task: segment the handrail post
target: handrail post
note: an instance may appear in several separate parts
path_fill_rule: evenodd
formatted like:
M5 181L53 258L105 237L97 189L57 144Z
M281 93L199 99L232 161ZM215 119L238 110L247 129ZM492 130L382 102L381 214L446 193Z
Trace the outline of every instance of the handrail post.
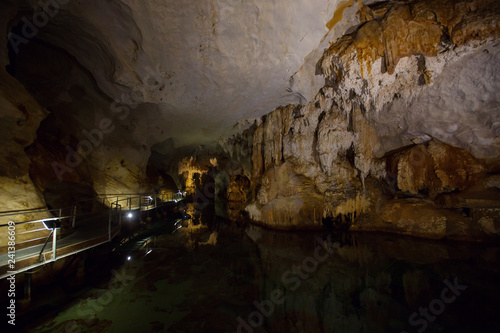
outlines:
M53 229L53 233L52 250L52 259L55 260L56 258L56 244L57 232L57 228L54 227Z
M75 204L73 207L72 223L72 228L75 228L76 222L76 215L77 207Z
M44 257L43 253L46 246L50 237L53 233L55 229L52 229L51 232L47 238L39 254L39 261L42 262L43 262Z

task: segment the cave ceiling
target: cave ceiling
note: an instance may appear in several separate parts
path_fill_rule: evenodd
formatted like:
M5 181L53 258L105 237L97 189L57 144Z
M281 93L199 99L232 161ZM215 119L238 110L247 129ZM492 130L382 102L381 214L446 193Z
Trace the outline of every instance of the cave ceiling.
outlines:
M279 106L291 103L307 103L324 83L323 77L314 75L316 63L329 42L359 22L356 13L358 3L353 1L315 0L279 1L256 0L246 1L229 1L115 0L111 1L85 0L52 1L57 5L49 19L38 27L35 35L26 43L17 42L15 59L18 75L25 78L24 83L35 94L47 100L41 104L48 109L63 112L105 114L111 113L116 104L132 106L129 130L132 135L146 137L145 143L162 151L173 145L176 147L206 143L231 134ZM9 32L16 23L20 37L26 17L33 23L32 15L41 9L40 4L52 2L24 1L8 1L2 14ZM11 59L2 59L5 65L12 61L13 48L11 43L10 48ZM91 100L86 109L80 105L84 99Z

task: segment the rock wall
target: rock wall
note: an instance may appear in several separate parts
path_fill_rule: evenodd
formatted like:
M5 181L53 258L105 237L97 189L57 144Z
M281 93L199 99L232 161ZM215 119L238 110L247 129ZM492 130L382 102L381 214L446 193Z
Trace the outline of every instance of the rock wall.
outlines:
M353 27L327 49L317 65L317 73L325 77L325 85L309 104L280 107L263 118L254 133L252 155L252 180L253 200L246 209L253 220L272 227L286 229L319 227L324 224L347 225L356 230L381 230L433 238L457 238L478 239L499 231L500 223L500 199L496 190L486 184L485 175L498 172L500 108L500 54L499 31L500 5L494 1L445 2L416 1L407 3L380 2L361 7L358 12L361 24ZM480 222L481 211L492 206L487 224L495 228L483 227ZM490 201L473 202L469 198L479 196Z
M20 83L10 76L4 70L0 68L0 140L2 147L0 154L0 182L1 186L0 197L0 212L14 212L21 210L27 210L46 209L42 194L35 185L29 175L30 161L24 150L36 139L36 131L41 120L48 114L29 94ZM44 230L41 222L36 224L21 224L16 227L16 244L20 249L26 239L36 238L45 236L49 233ZM22 222L47 217L43 215L34 213L22 215L0 216L0 224L6 224L10 221ZM7 227L0 227L0 233L6 236L1 238L0 243L1 250L8 245ZM33 230L39 230L43 231L29 232Z
M194 194L217 195L243 206L253 220L275 228L319 228L325 224L348 226L362 230L384 230L436 238L448 236L453 228L456 237L499 233L498 174L500 167L500 56L499 29L500 5L496 0L446 1L300 1L295 4L257 0L231 4L223 2L182 4L126 0L112 2L66 3L26 42L0 45L2 121L2 198L16 198L16 204L3 210L63 205L81 196L143 192L155 188L160 177L148 177L147 164L170 174L178 186ZM22 7L13 2L1 3L2 31L22 34L24 18L40 11L40 5L31 1ZM211 145L206 142L254 123L246 131ZM282 106L262 118L264 110L295 101L299 103ZM17 81L3 72L4 65Z
M29 172L31 161L24 150L36 140L36 131L41 121L49 114L28 92L23 85L16 80L5 71L5 65L7 61L7 53L3 44L0 47L0 141L2 145L0 152L0 211L4 212L9 211L45 209L45 204L42 194L37 188L30 177ZM34 244L23 244L27 239L47 236L48 232L43 229L42 222L35 225L16 225L16 243L17 248ZM32 213L32 214L5 216L0 216L0 224L6 224L12 220L19 222L46 217L46 215ZM0 252L7 252L7 246L8 240L6 227L0 227ZM3 3L0 6L0 17L3 22L7 22L7 17L18 9L10 8ZM1 24L0 31L5 37L7 28L6 24Z
M498 108L499 100L498 45L495 41L500 33L498 28L499 4L494 1L469 1L465 2L443 1L438 3L430 1L420 1L407 4L379 3L370 8L365 6L366 22L359 26L350 34L344 36L329 48L318 65L318 71L326 75L326 84L335 90L335 98L338 102L352 100L355 96L368 110L368 120L376 129L382 145L376 152L378 157L393 149L410 144L414 140L424 140L430 137L468 150L478 157L488 159L498 157Z
M86 68L68 52L43 40L42 35L52 30L50 26L39 27L29 39L22 34L26 20L30 21L38 4L29 5L19 2L9 1L0 3L1 31L4 37L13 32L25 39L17 45L6 38L0 46L0 140L2 147L0 154L0 212L24 210L68 207L78 200L93 198L97 194L139 193L151 188L146 175L146 167L150 153L149 147L158 139L162 140L162 128L141 123L137 120L142 117L148 123L154 123L157 111L155 107L150 108L138 103L131 106L128 99L112 99L104 94ZM44 243L47 233L41 222L17 225L16 249L33 245L39 242ZM21 222L46 218L48 214L34 213L0 217L0 225L10 220ZM1 227L0 251L4 252L8 240L6 227ZM60 12L50 22L54 23L64 16L64 8L59 6ZM70 30L58 27L66 34ZM24 242L33 238L34 242Z
M163 125L156 123L158 111L154 105L131 104L125 99L112 100L100 90L91 74L68 53L39 40L31 40L18 54L11 58L11 62L7 68L12 75L26 86L28 92L42 105L51 112L36 130L37 138L34 143L27 151L31 160L30 175L47 202L53 207L67 206L80 199L101 195L142 193L154 190L155 184L148 180L146 173L148 160L151 153L150 147L158 140L164 139L167 135ZM33 62L33 54L37 54L37 61ZM61 67L66 71L56 70Z
M170 137L174 137L179 146L205 143L236 132L232 126L241 119L258 117L281 104L309 98L313 75L303 75L290 81L290 77L301 71L306 57L313 51L322 53L323 47L318 48L320 43L327 43L330 32L324 25L334 16L339 0L296 0L292 7L288 1L251 0L242 2L220 0L208 2L198 1L184 2L149 0L122 0L107 2L92 0L85 2L61 0L58 12L50 17L47 23L37 31L36 38L67 51L90 72L101 91L112 99L120 98L123 94L128 99L156 105L161 112L158 117L162 123L169 124ZM30 16L43 10L43 3L24 1L22 15ZM305 66L309 73L314 71L315 60ZM356 10L352 5L346 12ZM20 43L20 50L26 45ZM192 121L195 116L200 121Z

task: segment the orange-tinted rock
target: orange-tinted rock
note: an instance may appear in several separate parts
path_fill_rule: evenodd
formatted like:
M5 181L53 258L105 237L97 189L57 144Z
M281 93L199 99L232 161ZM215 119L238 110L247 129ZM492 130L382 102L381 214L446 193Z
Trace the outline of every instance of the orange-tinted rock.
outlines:
M232 177L229 182L227 189L227 193L226 197L228 201L234 202L238 202L243 203L247 201L247 195L250 189L250 182L248 178L244 176L237 175Z
M425 238L434 239L477 240L476 241L489 238L488 234L480 224L461 213L455 210L445 209L436 205L431 202L423 201L416 199L409 199L405 200L395 200L385 201L377 206L377 208L371 213L352 225L351 230L376 231L381 231Z
M157 191L161 189L166 192L177 192L177 186L171 176L161 171L156 168L149 162L146 169L146 176L149 189Z
M24 150L36 139L36 131L42 119L46 117L47 113L27 91L22 84L6 73L4 69L0 69L0 140L2 147L0 154L0 212L37 209L46 209L42 194L29 176L30 161ZM16 249L28 246L36 245L36 243L24 243L34 238L42 238L48 235L41 222L30 224L16 225ZM10 221L20 222L41 219L51 215L45 213L32 213L34 214L15 215L0 217L0 224L6 224ZM6 253L8 242L7 228L0 229L0 253Z
M203 188L201 185L202 176L208 172L208 168L206 166L202 165L195 160L194 157L185 157L178 165L178 173L184 177L185 185L185 191L190 195L194 194L197 189L203 192Z
M388 2L374 6L372 11L365 6L362 11L362 19L368 20L352 35L342 38L330 46L327 52L341 57L356 54L360 63L366 65L371 73L371 64L380 57L384 57L384 67L391 75L400 59L415 54L422 54L426 56L435 56L442 47L447 47L447 43L462 45L471 40L483 40L491 36L500 36L500 28L497 22L500 11L499 1L489 0L480 0L469 2L459 2L451 0L439 1L426 0L417 2L413 4Z
M479 160L463 149L432 141L428 143L415 146L397 154L391 158L389 173L397 174L397 184L398 188L409 193L416 194L423 190L428 191L433 196L442 192L451 192L457 190L463 190L473 185L484 176L485 169Z

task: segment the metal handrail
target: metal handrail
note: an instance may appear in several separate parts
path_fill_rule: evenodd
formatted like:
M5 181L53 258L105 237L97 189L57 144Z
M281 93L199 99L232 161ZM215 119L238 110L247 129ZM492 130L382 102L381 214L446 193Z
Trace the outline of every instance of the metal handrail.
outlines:
M138 200L139 206L145 206L141 204L140 199L150 198L151 202L155 201L155 199L159 199L163 201L168 200L174 200L183 198L182 194L172 192L167 194L152 194L155 196L147 195L128 195L124 198L111 201L112 204L123 201L127 201L131 209L131 203L132 199ZM52 212L57 211L61 212L62 210L69 209L75 210L77 206L73 205L62 208L46 210L23 212L21 211L18 213L0 214L0 217L13 216L18 215L38 213L48 213ZM76 216L80 216L91 215L95 212L89 212L87 213L74 214L66 216L52 217L42 218L35 220L16 222L16 224L22 224L34 222L39 222L53 220L59 220L67 218L71 218ZM8 226L8 224L0 224L0 227ZM152 204L147 204L147 206L152 206Z
M87 244L77 248L68 252L64 250L57 255L57 250L58 242L57 238L58 234L56 225L50 226L51 232L46 239L42 248L38 255L38 263L22 267L17 270L15 274L23 272L69 256L105 243L111 241L121 230L123 207L120 201L124 201L118 198L115 202L110 202L108 225L108 236L106 240L101 239L105 234L98 233L100 236L92 236L85 239L87 241L97 240L91 244L83 242ZM162 195L158 196L154 194L150 196L131 196L126 199L138 198L139 210L142 210L143 199L148 199L146 204L149 206L159 207L168 201L173 200L180 199L185 196L180 193L170 193L167 195ZM84 216L88 214L77 214L76 205L72 211L72 215L62 216L62 209L54 209L44 211L54 211L59 210L59 217L49 217L45 219L39 219L31 221L24 221L15 224L34 223L48 221L62 220L72 218L72 226L74 226L76 216ZM52 252L50 258L45 258L45 249L52 236ZM23 243L27 243L36 240L43 240L46 236L42 237L26 239ZM2 279L8 276L6 272L0 277ZM60 241L66 239L64 236ZM38 232L43 229L37 229ZM4 262L1 263L5 267ZM47 224L44 228L47 229ZM36 256L36 253L31 254ZM160 201L157 200L161 197ZM31 231L25 233L30 233Z
M151 195L160 196L166 196L170 195L175 196L179 194L179 192L169 192L165 194L148 193L136 194L107 194L103 195L98 193L96 197L89 199L76 201L70 206L60 208L52 209L45 209L35 208L15 211L15 210L0 212L0 218L3 217L19 215L39 213L49 213L66 209L72 209L76 205L80 203L102 199L125 197L127 197L123 199L119 199L119 201L126 200L131 197L148 196L153 196ZM114 200L109 202L116 202Z
M51 232L48 236L39 254L39 258L40 262L43 262L43 253L48 241L53 234L53 248L52 259L55 259L55 250L54 248L56 244L56 237L57 239L56 232L56 228L52 228Z
M110 202L109 216L108 221L108 238L109 242L118 233L112 234L113 229L111 226L113 222L118 222L118 227L121 227L122 207L121 201L127 200L129 210L133 209L131 207L132 199L138 200L138 207L141 211L143 206L156 208L160 206L165 202L165 194L160 196L161 198L159 203L157 199L159 199L157 194L153 194L149 195L129 195L128 197L121 199L117 197L116 201ZM68 215L62 216L62 210L66 208L46 210L41 212L55 211L59 211L60 216L43 218L29 221L15 222L16 225L31 223L69 219L72 218L72 227L75 227L76 216L80 217L95 214L91 213L77 214L76 206L72 206L72 214ZM55 228L52 228L39 254L40 262L44 262L43 253L48 242L52 235L52 256L50 261L56 261L57 237L57 232ZM166 200L174 200L183 198L183 194L178 192L176 193L168 193L168 196ZM0 227L8 226L8 224L2 224ZM35 240L43 239L45 237L40 237ZM37 231L41 231L44 229L37 229ZM33 242L33 239L28 240Z
M66 207L54 209L37 210L35 210L39 208L34 209L20 210L16 212L18 213L12 213L15 211L12 211L0 212L0 217L10 216L19 215L30 214L46 212L58 211L64 209L70 208L72 206L67 206L69 207Z
M160 199L161 201L168 200L173 200L180 199L184 197L181 193L177 193L171 192L171 193L159 195L158 194L144 195L129 195L125 198L114 200L110 202L111 209L115 205L119 205L121 210L122 205L118 203L122 201L127 201L129 204L129 208L131 208L130 204L132 199L138 199L139 206L156 206L158 202L154 199ZM65 209L72 209L74 213L70 215L40 218L35 220L16 222L16 225L22 224L39 222L55 220L61 220L78 216L82 216L95 214L95 212L92 212L76 214L75 209L75 205L62 208L39 211L22 212L18 213L11 214L11 213L2 215L1 213L0 216L1 217L26 214L31 213L43 213L57 211L61 212ZM140 199L149 198L151 202L145 205L142 204ZM0 227L8 226L8 224L1 224ZM151 204L155 201L155 205ZM166 199L165 196L169 196Z

